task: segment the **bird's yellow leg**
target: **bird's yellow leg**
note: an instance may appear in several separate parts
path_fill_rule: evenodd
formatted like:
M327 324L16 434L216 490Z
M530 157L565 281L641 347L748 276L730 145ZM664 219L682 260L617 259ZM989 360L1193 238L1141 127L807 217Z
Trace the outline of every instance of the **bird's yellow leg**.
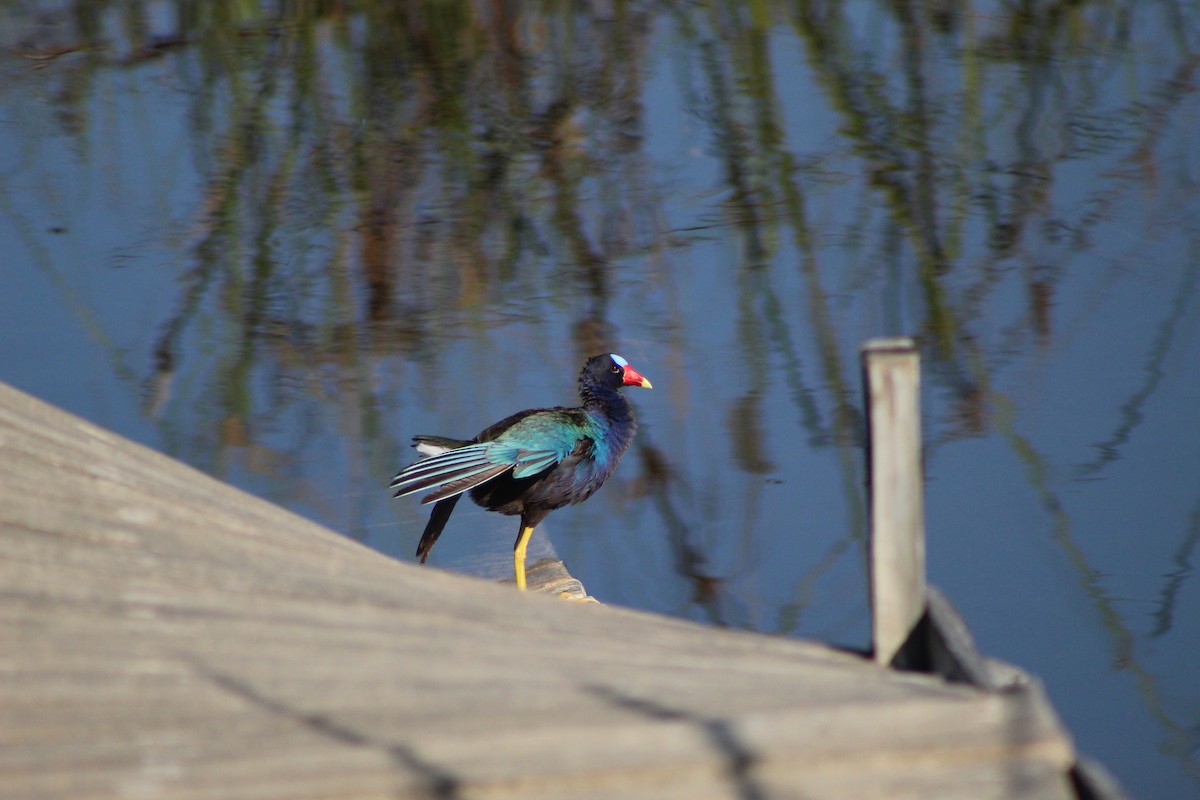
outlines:
M522 591L526 591L526 573L525 568L526 552L529 540L534 529L533 526L522 525L521 529L514 546L514 569L517 588Z

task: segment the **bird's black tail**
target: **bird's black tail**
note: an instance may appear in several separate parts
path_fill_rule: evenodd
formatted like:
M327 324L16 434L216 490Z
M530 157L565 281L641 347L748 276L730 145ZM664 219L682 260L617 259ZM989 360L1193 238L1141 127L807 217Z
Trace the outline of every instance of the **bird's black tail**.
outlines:
M455 495L438 501L434 504L431 514L420 541L416 552L419 562L423 564L443 530L455 507L462 494Z

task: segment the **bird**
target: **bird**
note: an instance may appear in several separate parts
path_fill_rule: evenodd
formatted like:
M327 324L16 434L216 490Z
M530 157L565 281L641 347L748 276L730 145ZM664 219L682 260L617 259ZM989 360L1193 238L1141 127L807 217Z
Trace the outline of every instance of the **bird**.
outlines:
M395 498L430 490L421 503L434 505L415 554L423 565L462 495L467 492L476 504L491 511L520 518L520 527L514 545L514 572L517 589L526 590L525 555L532 532L552 510L587 500L611 475L636 434L637 424L631 404L619 390L627 386L653 388L651 383L618 354L608 353L588 358L577 380L581 406L540 408L521 411L487 427L470 440L421 435L413 437L413 445L423 457L399 472L391 482Z

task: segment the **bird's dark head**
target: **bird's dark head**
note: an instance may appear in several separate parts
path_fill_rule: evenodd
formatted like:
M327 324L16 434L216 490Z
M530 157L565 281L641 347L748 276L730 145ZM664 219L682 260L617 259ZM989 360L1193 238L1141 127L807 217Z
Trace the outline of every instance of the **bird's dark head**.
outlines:
M603 354L591 357L585 365L580 381L613 389L618 389L624 386L635 386L645 388L652 388L651 382L639 373L621 356L614 354Z

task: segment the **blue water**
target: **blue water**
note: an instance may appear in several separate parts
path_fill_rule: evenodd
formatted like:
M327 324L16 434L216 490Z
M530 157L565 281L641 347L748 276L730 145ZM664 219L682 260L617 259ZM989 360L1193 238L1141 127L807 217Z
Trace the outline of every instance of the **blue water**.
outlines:
M1195 574L1200 528L1200 297L1200 166L1196 146L1196 8L1124 2L1025 20L985 3L940 18L896 19L875 3L831 4L818 21L782 5L758 20L742 6L524 16L509 28L479 12L441 60L428 60L364 16L333 17L231 39L198 23L188 42L145 56L118 5L97 14L101 46L83 47L75 18L0 16L0 311L0 379L399 557L410 559L428 509L389 498L388 479L414 456L407 439L417 433L465 437L519 408L569 403L585 356L615 350L655 383L652 391L631 390L642 431L612 481L588 503L550 515L542 541L602 600L723 625L863 646L868 636L858 346L873 335L913 334L923 343L929 578L958 604L984 651L1039 674L1082 751L1101 760L1139 798L1200 795L1200 592ZM505 570L517 523L460 505L430 564L489 574ZM182 25L165 6L151 6L147 26L160 37ZM520 59L496 50L507 30Z

